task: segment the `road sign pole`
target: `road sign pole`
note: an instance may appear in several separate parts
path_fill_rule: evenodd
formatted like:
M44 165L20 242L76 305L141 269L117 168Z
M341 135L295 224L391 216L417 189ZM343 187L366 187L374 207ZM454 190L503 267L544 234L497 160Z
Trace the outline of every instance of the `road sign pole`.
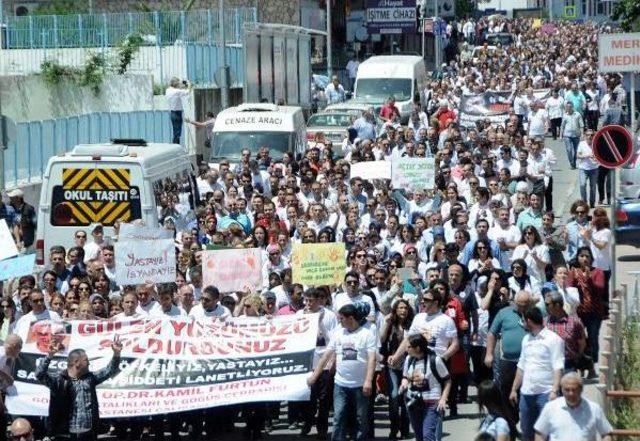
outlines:
M630 90L631 94L630 98L630 102L631 110L630 108L631 119L630 117L631 125L631 130L632 138L636 139L635 138L636 124L636 114L635 109L636 111L635 102L635 77L636 75L634 71L630 75Z
M611 287L608 294L610 300L611 299L611 295L616 289L617 278L616 274L617 268L617 258L615 238L615 232L617 220L616 212L617 208L617 195L616 191L617 187L618 169L614 168L612 172L611 180L610 184L611 188L611 198L610 202L611 206L611 221L612 229L611 254L612 264L610 282L609 286Z

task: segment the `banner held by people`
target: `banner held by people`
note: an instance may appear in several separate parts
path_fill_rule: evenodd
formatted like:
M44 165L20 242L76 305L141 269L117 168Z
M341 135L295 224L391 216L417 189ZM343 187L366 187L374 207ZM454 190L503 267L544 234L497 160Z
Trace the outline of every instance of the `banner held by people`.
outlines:
M203 252L202 262L203 286L214 285L222 292L232 292L242 290L247 286L253 289L262 289L262 255L260 250L256 248L249 249L229 249L207 250Z
M5 220L0 218L0 260L2 260L18 255L18 250L13 237L11 233Z
M28 254L7 259L0 261L0 281L32 274L35 266L35 254Z
M139 240L117 242L114 247L116 263L116 280L118 284L123 285L139 284L151 281L155 283L166 283L175 281L176 273L176 260L173 239L160 239L151 241Z
M429 189L434 186L435 174L435 165L434 158L412 158L403 157L399 158L394 158L392 164L392 186L397 189L420 190Z
M7 398L7 405L11 414L47 416L49 393L46 387L37 382L34 372L46 354L48 342L57 338L65 349L51 362L50 371L66 369L66 356L72 349L81 348L86 351L93 371L105 367L111 359L110 343L117 334L123 345L119 373L97 388L101 418L129 417L171 413L248 402L273 401L298 401L310 398L306 379L311 369L318 328L317 314L278 316L268 320L261 318L235 318L227 321L141 318L110 322L89 321L55 322L43 321L34 323L27 335L22 336L25 344L14 370L16 393Z
M345 247L343 243L315 243L313 244L294 244L292 255L292 270L293 282L311 286L315 286L335 284L341 283L346 270L346 265L344 257L345 253Z
M503 125L508 117L508 113L512 106L510 100L511 92L486 92L481 94L471 95L462 95L459 108L459 122L460 126L470 128L476 126L476 122L480 120L487 120L493 125Z

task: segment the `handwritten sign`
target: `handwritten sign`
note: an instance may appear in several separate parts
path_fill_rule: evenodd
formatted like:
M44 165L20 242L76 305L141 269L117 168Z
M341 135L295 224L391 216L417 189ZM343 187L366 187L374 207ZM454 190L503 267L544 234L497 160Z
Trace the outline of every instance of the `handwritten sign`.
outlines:
M351 165L350 172L350 178L359 177L366 179L391 179L391 162L387 161L368 161L366 162L360 162Z
M36 254L30 254L28 255L24 255L0 261L0 281L6 280L32 274L34 269Z
M127 240L148 240L169 239L173 239L173 233L169 230L161 228L157 228L141 225L137 225L129 223L122 223L119 229L118 240L122 241Z
M346 271L345 248L343 243L323 243L321 244L294 244L292 256L292 270L293 282L311 286L337 284L342 282Z
M435 183L435 165L434 158L404 158L394 158L392 164L392 186L397 189L405 188L403 189L415 190L430 189L434 187Z
M18 250L13 237L9 229L5 219L0 219L0 260L2 260L18 255Z
M174 282L176 277L176 268L175 247L172 239L160 239L156 240L137 240L117 242L114 247L114 251L116 262L116 282L121 285L131 285L149 282L158 283Z
M262 289L262 250L255 248L249 249L229 249L207 250L203 253L202 260L203 286L214 285L222 292L230 292L242 290L247 285L255 289Z

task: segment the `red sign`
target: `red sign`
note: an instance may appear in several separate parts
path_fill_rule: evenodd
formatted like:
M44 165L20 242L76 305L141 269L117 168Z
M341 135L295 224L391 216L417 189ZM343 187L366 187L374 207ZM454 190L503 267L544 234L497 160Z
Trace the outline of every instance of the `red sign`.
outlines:
M595 159L601 165L608 168L617 168L627 163L633 154L634 150L633 139L629 131L624 127L617 125L609 125L602 128L594 135L592 143L592 148Z

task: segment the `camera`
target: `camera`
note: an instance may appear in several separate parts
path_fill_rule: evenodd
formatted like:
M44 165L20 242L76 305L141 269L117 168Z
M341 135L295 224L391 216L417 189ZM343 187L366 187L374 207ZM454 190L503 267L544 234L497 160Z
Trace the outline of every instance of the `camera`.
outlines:
M415 406L422 403L423 399L422 398L422 393L419 391L411 389L408 389L406 395L406 404L407 408L411 409Z

